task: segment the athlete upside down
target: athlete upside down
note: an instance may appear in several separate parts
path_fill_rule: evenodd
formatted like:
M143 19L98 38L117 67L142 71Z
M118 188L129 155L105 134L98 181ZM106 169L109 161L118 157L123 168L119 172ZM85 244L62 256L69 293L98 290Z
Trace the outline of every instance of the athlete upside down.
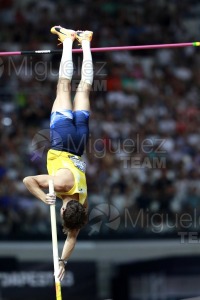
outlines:
M25 177L23 181L27 188L33 195L47 204L55 204L56 199L56 195L64 202L61 208L61 215L63 222L63 231L68 235L64 245L61 257L59 261L59 271L58 278L62 280L65 273L65 265L75 246L77 237L80 230L87 222L87 187L85 175L85 164L81 158L88 138L89 132L88 126L90 109L89 96L93 79L93 72L92 57L90 47L93 33L90 31L76 31L63 28L59 26L55 26L51 28L51 32L58 35L58 39L63 43L63 51L59 71L59 78L57 88L57 94L52 109L50 123L51 148L48 152L47 159L47 164L48 174ZM83 52L83 58L81 76L81 80L78 86L72 107L71 94L71 81L73 73L72 50L72 44L76 38L82 46ZM49 179L53 179L55 191L57 195L45 194L43 190L48 188Z

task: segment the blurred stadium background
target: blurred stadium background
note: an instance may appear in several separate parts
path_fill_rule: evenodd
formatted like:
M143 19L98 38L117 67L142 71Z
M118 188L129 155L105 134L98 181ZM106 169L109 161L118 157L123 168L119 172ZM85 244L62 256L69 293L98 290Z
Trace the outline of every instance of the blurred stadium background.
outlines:
M89 224L80 234L76 249L69 262L68 269L63 285L63 299L93 299L172 300L200 296L200 251L199 247L200 209L200 114L200 57L198 48L190 48L98 53L93 54L95 75L91 98L92 110L90 126L91 132L89 143L84 158L87 163L88 198L90 206ZM49 115L55 95L60 55L36 55L36 56L0 57L0 240L0 300L37 299L55 299L54 288L49 207L31 197L21 181L26 175L46 173L46 155L49 145ZM60 25L69 28L95 31L91 47L157 44L199 41L200 5L197 0L142 0L108 1L104 0L66 1L0 0L0 51L56 49L57 39L48 32L53 25ZM73 94L80 76L81 54L74 56L75 71L72 86ZM64 241L59 215L60 202L58 200L58 234L60 252Z

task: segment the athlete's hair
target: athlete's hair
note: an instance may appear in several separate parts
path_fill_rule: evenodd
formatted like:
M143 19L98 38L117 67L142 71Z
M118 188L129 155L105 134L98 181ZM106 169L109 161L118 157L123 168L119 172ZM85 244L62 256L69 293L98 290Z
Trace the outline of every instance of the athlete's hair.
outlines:
M62 216L63 220L63 231L66 235L68 231L68 230L79 229L81 229L86 224L88 220L88 216L86 208L76 200L72 200L67 203L67 205L65 211L64 211Z

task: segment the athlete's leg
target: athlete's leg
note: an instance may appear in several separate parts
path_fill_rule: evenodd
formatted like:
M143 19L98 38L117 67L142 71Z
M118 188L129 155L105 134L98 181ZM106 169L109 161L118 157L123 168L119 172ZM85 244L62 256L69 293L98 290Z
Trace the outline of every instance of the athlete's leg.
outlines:
M57 88L57 93L56 98L53 105L50 120L50 130L51 148L55 150L66 151L73 151L73 145L69 144L69 142L74 133L76 129L73 123L72 105L71 100L71 95L70 91L71 87L71 80L73 73L72 50L72 45L75 38L75 31L71 30L65 29L59 26L54 26L51 30L52 33L58 35L58 39L63 43L63 51L59 71L59 78Z
M92 38L93 33L89 31L85 31L81 32L77 31L76 36L77 40L82 44L83 54L83 58L81 74L81 80L78 86L74 100L74 105L73 110L75 111L82 110L90 112L90 107L89 96L93 80L93 67L91 51L90 46L90 42Z
M52 112L66 110L72 110L71 95L71 80L73 73L72 51L72 45L75 38L75 31L71 30L65 29L59 26L56 26L51 29L52 34L53 33L58 35L58 39L62 42L63 42L63 50L59 71L59 78L57 86L57 94L52 108Z

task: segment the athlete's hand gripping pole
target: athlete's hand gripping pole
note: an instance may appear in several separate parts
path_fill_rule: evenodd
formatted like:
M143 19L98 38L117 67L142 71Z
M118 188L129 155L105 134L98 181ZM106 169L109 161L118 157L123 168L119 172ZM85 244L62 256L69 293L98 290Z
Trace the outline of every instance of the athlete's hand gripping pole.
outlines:
M52 243L53 253L54 271L55 280L56 296L56 300L62 300L61 288L61 284L60 281L57 276L58 276L59 270L59 264L58 247L57 236L57 232L56 215L55 204L51 204L50 207L51 226L52 236ZM54 194L54 185L53 180L49 180L49 194Z

